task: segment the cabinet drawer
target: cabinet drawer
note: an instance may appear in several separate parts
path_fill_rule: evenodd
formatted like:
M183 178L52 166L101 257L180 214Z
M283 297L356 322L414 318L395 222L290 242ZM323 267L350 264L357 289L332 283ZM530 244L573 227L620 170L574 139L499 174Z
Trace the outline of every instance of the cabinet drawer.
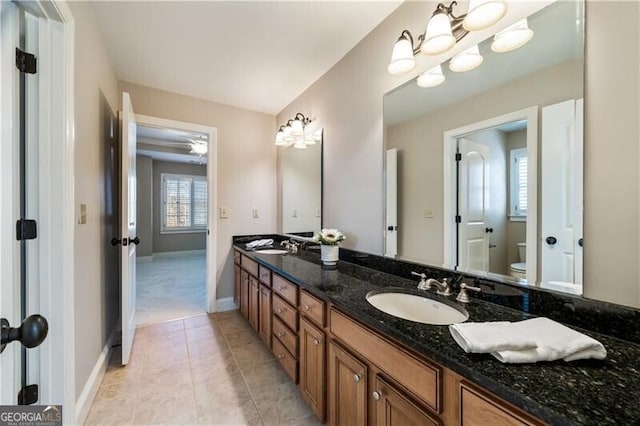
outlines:
M374 364L384 370L386 374L408 390L414 396L438 413L441 411L441 390L442 368L418 359L369 330L355 322L336 310L330 309L330 329L332 334Z
M297 332L298 328L298 318L297 311L283 300L277 295L273 293L272 303L274 316L275 314L283 323L289 327L292 331Z
M527 426L542 425L543 423L526 414L491 395L484 393L464 382L460 382L460 412L461 426L482 426L486 425L499 426Z
M244 255L242 255L241 258L241 266L247 271L251 274L256 277L258 276L258 263Z
M272 345L273 343L273 352L276 358L280 362L287 373L292 379L296 385L298 383L298 371L297 360L293 358L291 354L287 350L278 339L274 339Z
M275 274L274 273L272 277L273 285L273 291L279 294L283 299L287 301L295 307L299 306L298 305L298 286Z
M271 270L261 265L259 265L259 279L261 283L269 287L271 287Z
M325 327L325 303L305 291L300 291L300 312L321 327Z
M395 426L441 426L441 421L427 410L417 405L409 398L407 398L403 391L390 384L377 374L374 384L375 389L372 393L376 411L376 425ZM493 425L493 423L488 423L484 426Z
M234 263L239 265L240 263L240 259L241 255L239 251L235 250L234 251Z
M273 334L289 351L295 357L297 357L298 351L298 336L287 327L284 323L274 316L272 326Z

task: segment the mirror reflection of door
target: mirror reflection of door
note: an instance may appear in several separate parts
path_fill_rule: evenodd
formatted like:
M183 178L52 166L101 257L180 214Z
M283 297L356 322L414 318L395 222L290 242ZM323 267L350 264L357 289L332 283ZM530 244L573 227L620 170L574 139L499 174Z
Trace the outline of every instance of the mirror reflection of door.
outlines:
M497 274L526 280L526 224L528 188L527 181L528 167L526 141L527 137L527 120L519 120L474 132L457 139L458 164L456 174L456 184L458 196L457 213L459 220L457 227L457 238L453 241L457 255L457 269L461 270Z

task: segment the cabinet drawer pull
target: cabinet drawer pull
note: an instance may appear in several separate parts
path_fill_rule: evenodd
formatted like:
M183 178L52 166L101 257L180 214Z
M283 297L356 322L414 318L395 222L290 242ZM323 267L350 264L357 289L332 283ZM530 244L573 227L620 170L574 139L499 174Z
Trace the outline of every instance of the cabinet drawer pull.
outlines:
M281 337L285 336L286 333L282 332L278 332L276 335L278 336L276 337Z
M281 354L277 356L278 359L282 359L286 356L283 354Z
M310 311L312 307L309 305L305 305L304 307L305 311Z
M382 395L383 394L379 391L374 391L372 395L375 400L378 401L381 399Z
M278 290L281 292L285 290L285 287L281 286L280 287L279 285Z
M314 345L319 346L320 342L320 340L316 339L314 339Z
M277 311L277 313L282 313L286 310L283 308L278 308Z
M357 384L358 383L361 381L361 376L358 374L354 374L354 380Z

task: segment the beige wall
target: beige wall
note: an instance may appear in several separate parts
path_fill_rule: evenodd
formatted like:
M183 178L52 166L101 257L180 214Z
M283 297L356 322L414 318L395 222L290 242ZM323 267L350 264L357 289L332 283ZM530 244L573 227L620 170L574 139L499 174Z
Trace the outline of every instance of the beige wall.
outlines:
M196 250L202 250L206 248L206 236L205 232L189 233L165 234L161 233L161 226L162 222L161 213L162 210L161 177L163 173L202 176L206 176L207 172L206 166L202 165L163 161L153 160L153 201L152 207L153 223L153 253L181 251Z
M635 2L606 2L588 1L586 14L585 159L585 296L640 307L640 271L639 218L640 188L638 172L640 162L638 117L640 113L638 76L640 72L639 4ZM278 122L300 111L318 118L325 129L325 159L324 180L325 226L338 227L349 236L344 246L379 254L383 253L383 152L382 99L384 94L416 74L391 77L386 71L393 44L404 27L420 32L425 21L434 8L435 2L408 2L402 5L331 69L278 115ZM623 182L626 190L611 191ZM616 209L616 221L611 221L611 210ZM441 175L436 168L429 176Z
M69 6L75 19L75 182L75 202L87 204L87 224L75 226L74 237L75 333L76 397L81 393L110 335L116 326L119 311L118 250L109 244L111 238L118 235L117 224L117 202L113 185L118 183L115 161L118 157L117 147L118 131L116 111L119 103L116 77L100 35L92 7L88 2L69 2Z
M218 234L216 239L217 249L218 286L217 299L231 297L233 293L233 267L230 253L232 236L236 234L271 233L276 231L276 148L273 142L276 128L276 121L274 116L233 107L212 102L124 82L119 82L119 89L130 93L135 113L168 119L194 123L217 128L217 174L216 178L218 206L227 208L229 219L217 219ZM259 219L252 218L253 207L258 209Z
M153 220L152 216L153 212L153 169L152 165L153 161L151 157L141 155L137 155L136 160L136 182L137 180L136 199L137 203L136 208L137 222L136 231L140 242L136 249L136 255L139 257L145 257L153 255Z

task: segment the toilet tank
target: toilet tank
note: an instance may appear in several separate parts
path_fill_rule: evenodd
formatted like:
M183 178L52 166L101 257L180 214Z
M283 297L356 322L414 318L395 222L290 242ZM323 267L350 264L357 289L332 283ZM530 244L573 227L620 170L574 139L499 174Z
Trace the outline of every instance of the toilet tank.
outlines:
M518 253L520 262L526 262L526 243L518 243Z

